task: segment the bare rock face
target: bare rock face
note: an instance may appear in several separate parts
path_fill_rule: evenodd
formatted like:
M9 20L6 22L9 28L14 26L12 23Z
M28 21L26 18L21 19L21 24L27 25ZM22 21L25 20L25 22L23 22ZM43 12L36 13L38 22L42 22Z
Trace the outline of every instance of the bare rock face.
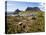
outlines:
M17 13L22 12L18 9L16 9L14 13L15 14L19 14Z
M37 7L32 7L34 8L30 7L27 7L26 11L39 11L41 10Z

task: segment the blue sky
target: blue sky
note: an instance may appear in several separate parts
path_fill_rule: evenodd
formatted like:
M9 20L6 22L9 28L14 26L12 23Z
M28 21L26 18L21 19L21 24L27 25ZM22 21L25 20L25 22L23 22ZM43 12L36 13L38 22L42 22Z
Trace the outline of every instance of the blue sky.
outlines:
M7 1L7 11L15 11L16 9L23 10L24 10L28 7L38 7L42 10L44 10L44 8L43 3L37 2L26 2L14 1Z

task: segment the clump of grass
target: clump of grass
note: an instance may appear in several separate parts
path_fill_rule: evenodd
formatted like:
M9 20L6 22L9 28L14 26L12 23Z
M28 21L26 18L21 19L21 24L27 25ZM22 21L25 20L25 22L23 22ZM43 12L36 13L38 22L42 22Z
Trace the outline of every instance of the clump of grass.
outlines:
M33 16L7 16L7 33L15 33L28 32L44 32L45 31L45 27L44 27L45 25L44 20L44 15L43 17L44 13L42 12L35 12L36 15L37 14L36 20L35 18L34 21L31 17ZM20 22L24 23L20 26L19 23ZM30 12L33 13L34 13L34 12ZM25 13L24 11L23 13ZM22 14L22 13L21 12L21 14ZM28 14L28 13L27 12L27 14ZM24 21L23 22L23 20L24 20ZM26 21L25 22L25 20L26 20ZM24 25L25 25L25 26L24 27Z

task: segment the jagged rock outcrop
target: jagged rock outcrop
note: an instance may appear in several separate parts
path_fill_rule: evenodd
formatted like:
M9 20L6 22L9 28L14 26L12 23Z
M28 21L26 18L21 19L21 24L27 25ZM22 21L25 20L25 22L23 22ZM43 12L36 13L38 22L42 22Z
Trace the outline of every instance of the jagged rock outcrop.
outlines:
M17 13L22 12L18 9L16 9L14 13L15 14L19 14Z
M26 11L39 11L41 10L37 7L27 7Z

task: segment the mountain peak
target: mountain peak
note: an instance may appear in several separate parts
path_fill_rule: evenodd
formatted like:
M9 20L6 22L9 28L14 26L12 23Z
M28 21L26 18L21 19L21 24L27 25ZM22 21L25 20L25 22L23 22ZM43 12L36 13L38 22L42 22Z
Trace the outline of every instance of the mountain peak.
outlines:
M30 10L35 11L39 11L41 10L37 7L27 7L26 11L32 11Z

